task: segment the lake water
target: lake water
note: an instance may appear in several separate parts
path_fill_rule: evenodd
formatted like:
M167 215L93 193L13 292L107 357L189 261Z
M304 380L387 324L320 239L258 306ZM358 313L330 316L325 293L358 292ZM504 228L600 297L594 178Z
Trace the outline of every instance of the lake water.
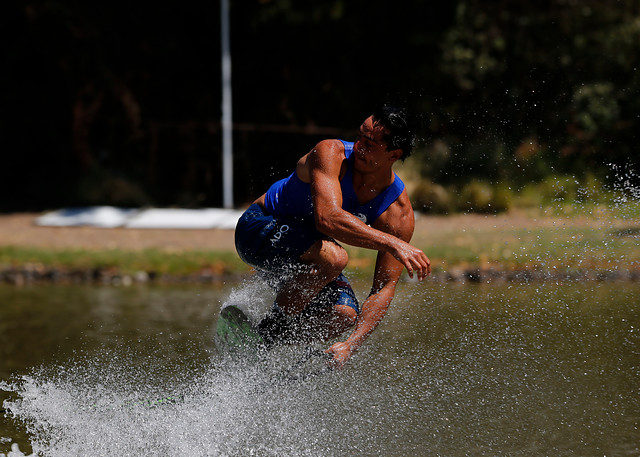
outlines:
M404 282L387 317L346 369L290 383L272 383L273 376L299 359L302 347L280 349L264 359L221 357L212 339L218 310L225 299L244 303L255 314L268 305L272 293L261 285L250 282L225 286L139 287L48 286L0 287L0 401L13 412L0 419L0 453L7 453L15 443L26 455L34 451L46 456L437 456L640 456L640 285L628 282L459 284ZM130 404L133 400L163 398L167 394L185 397L180 403L152 408ZM368 284L357 282L353 285L360 300L366 295ZM317 360L298 368L315 374Z

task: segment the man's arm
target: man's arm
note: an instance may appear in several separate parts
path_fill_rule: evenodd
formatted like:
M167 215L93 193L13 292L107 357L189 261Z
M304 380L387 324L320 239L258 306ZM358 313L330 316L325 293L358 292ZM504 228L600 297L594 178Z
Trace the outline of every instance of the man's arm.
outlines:
M368 336L373 332L384 317L394 296L397 283L404 267L401 263L390 254L385 252L378 252L372 289L369 296L364 302L354 330L345 341L336 343L329 348L326 352L333 355L333 363L340 369L362 345ZM376 221L376 227L384 231L389 231L399 238L409 241L413 233L414 227L413 213L411 209L406 210L407 198L404 202L396 203L381 216L382 220Z
M344 157L344 152L341 146L334 141L328 140L320 143L306 156L304 165L309 177L313 202L316 227L321 232L337 240L350 245L389 253L399 261L407 270L411 278L416 271L419 280L425 278L430 272L430 261L422 251L410 245L407 240L402 239L390 233L369 226L350 213L342 209L342 197L340 185L340 173ZM407 201L406 193L402 193Z

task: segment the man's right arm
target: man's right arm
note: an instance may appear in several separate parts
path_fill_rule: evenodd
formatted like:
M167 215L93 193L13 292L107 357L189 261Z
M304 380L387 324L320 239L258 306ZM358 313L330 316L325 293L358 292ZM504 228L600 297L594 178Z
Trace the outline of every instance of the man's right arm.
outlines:
M430 264L428 259L422 251L397 237L373 228L364 223L354 215L342 209L342 195L340 185L340 171L344 157L344 152L341 148L341 144L328 140L320 143L306 157L306 165L309 175L313 202L316 227L319 231L337 240L353 246L390 253L404 265L411 277L416 272L418 279L424 279L430 272Z

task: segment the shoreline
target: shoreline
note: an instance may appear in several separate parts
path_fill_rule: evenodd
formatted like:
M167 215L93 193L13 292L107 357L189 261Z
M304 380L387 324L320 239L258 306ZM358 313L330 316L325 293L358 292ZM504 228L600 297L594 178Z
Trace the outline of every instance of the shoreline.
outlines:
M139 271L132 274L124 273L112 268L66 269L44 267L40 265L36 267L27 265L21 267L0 269L0 285L21 286L41 285L45 284L56 285L131 286L137 285L220 284L228 282L237 282L252 276L251 272L244 273L229 271L222 272L205 269L197 273L180 275L147 271ZM640 282L640 270L568 269L543 270L539 269L507 269L501 270L494 267L488 269L472 268L454 268L448 271L435 271L425 280L432 282L448 282L478 284L503 283L507 282L518 283L553 282ZM346 269L346 274L357 276L365 274L361 271ZM413 281L404 272L401 281Z
M640 281L640 220L636 217L622 217L614 213L598 210L586 215L570 217L515 211L496 215L460 214L445 216L418 215L412 244L422 249L431 258L434 271L428 280L438 282L449 281L463 283L566 281ZM141 229L78 227L46 227L35 225L39 213L0 214L0 284L24 285L35 284L85 284L108 285L161 284L211 284L240 280L249 276L252 272L235 254L234 231L222 229ZM375 264L375 252L345 246L351 258L346 273L356 276L371 275ZM404 272L402 280L409 280Z

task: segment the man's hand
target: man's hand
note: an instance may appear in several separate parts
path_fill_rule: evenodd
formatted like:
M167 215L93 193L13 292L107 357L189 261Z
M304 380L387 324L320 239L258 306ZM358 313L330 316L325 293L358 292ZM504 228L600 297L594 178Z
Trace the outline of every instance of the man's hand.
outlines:
M393 252L394 257L404 265L410 277L413 278L414 272L416 273L419 280L422 280L431 273L431 262L423 251L399 239L398 242L394 254Z
M327 363L333 368L342 369L353 354L353 351L350 345L344 342L337 342L324 352L334 357Z

